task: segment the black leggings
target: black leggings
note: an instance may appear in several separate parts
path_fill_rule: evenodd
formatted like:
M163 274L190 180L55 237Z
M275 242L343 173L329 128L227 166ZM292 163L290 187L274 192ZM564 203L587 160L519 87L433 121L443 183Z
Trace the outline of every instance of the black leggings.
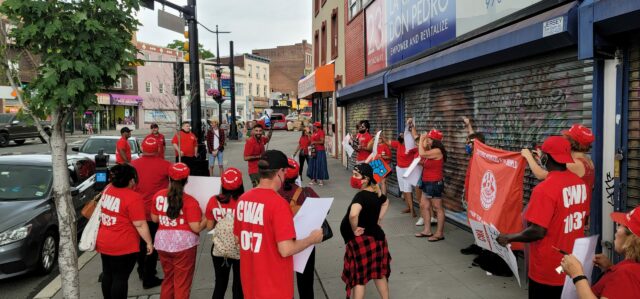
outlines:
M303 171L305 162L306 161L308 160L308 156L303 154L299 154L299 167L300 165L299 174L299 175L301 179L303 175Z
M113 256L101 254L103 275L101 285L103 296L106 299L126 299L128 292L128 279L136 263L138 252L119 256Z
M231 269L233 268L233 282L232 287L233 299L244 299L241 283L240 270L240 261L233 259L226 259L226 265L225 262L225 258L222 257L212 256L213 263L215 274L215 284L212 299L224 299L228 284Z
M303 274L296 272L297 285L298 287L299 298L312 299L314 298L314 286L313 288L314 281L315 259L315 248L314 248L309 258L304 270Z
M140 242L140 251L138 255L137 264L137 271L139 275L143 281L143 285L150 284L156 278L157 270L156 270L158 258L158 254L155 249L150 256L146 254L146 243L141 237ZM148 221L147 222L152 239L153 242L159 226L156 222Z
M562 291L564 286L552 286L539 283L533 280L529 276L529 284L528 297L531 299L550 299L561 298Z

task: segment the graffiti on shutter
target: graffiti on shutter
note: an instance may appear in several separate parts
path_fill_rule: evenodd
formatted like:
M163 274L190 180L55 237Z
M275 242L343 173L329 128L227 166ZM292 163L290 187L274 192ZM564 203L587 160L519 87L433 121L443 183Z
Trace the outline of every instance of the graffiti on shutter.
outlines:
M580 123L591 128L591 101L592 61L577 61L575 51L566 51L554 54L535 57L524 61L497 66L467 74L414 86L405 91L405 117L413 117L420 133L436 128L444 133L443 142L449 158L445 163L445 204L448 210L463 212L466 208L463 198L463 191L468 159L464 147L468 133L462 119L463 115L469 117L476 132L484 133L487 145L516 152L535 143L540 145L548 135L556 135L574 123ZM538 182L527 169L524 201L528 201L531 188Z
M629 83L628 112L629 116L628 123L628 164L627 193L626 204L628 209L640 205L640 44L637 44L629 50Z

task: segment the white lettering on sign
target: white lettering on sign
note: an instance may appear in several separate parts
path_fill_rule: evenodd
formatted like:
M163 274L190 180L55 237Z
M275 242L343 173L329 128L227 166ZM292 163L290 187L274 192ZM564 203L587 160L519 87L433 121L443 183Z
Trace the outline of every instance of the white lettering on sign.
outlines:
M483 151L477 148L475 156L476 154L480 157L495 163L499 163L503 164L508 167L515 169L519 168L518 167L518 161L511 159L504 159L492 154Z
M544 22L543 25L543 37L545 37L557 34L562 32L564 28L562 27L564 27L563 22L564 24L564 17L561 16Z

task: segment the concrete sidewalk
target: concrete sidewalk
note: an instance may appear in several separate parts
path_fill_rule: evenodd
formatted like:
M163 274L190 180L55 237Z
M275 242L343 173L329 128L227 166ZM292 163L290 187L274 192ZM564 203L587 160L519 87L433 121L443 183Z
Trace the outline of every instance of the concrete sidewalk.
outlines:
M458 251L473 242L472 234L447 223L445 230L446 240L431 244L424 238L418 239L413 236L420 228L414 225L415 219L399 212L405 207L401 200L391 196L391 205L383 224L392 258L391 266L392 270L389 283L391 298L522 298L527 296L525 287L519 287L515 279L491 276L479 268L470 266L474 256L463 256ZM345 298L345 286L340 277L343 266L344 244L339 232L339 225L355 192L349 185L350 173L337 160L329 158L330 180L322 187L313 187L321 197L335 197L334 203L328 218L334 232L334 237L318 246L316 253L316 282L314 286L316 298ZM213 267L210 254L211 246L211 238L203 234L199 248L196 270L192 290L192 298L211 298L215 281ZM100 284L97 280L101 267L99 255L95 255L80 271L81 298L102 298ZM245 187L250 185L246 171L247 167L242 158L243 142L229 142L225 152L225 164L236 167L245 173ZM282 150L290 156L295 148L299 133L295 132L275 132L270 148ZM160 287L144 290L134 268L129 283L129 295L134 298L159 298ZM374 284L370 283L367 287L367 298L378 298ZM227 291L227 298L231 298L231 282ZM62 298L60 291L52 298ZM519 273L522 280L524 273Z

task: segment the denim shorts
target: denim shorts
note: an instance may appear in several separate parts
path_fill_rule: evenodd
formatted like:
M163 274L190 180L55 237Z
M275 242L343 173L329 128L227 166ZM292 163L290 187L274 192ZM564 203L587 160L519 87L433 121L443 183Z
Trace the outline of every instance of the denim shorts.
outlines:
M426 181L422 181L420 187L421 189L428 198L441 198L444 191L444 181L439 181L431 182Z
M219 150L217 156L215 156L210 153L209 154L209 160L208 158L209 163L209 167L213 167L215 165L215 161L217 158L218 164L219 166L223 166L223 152Z

